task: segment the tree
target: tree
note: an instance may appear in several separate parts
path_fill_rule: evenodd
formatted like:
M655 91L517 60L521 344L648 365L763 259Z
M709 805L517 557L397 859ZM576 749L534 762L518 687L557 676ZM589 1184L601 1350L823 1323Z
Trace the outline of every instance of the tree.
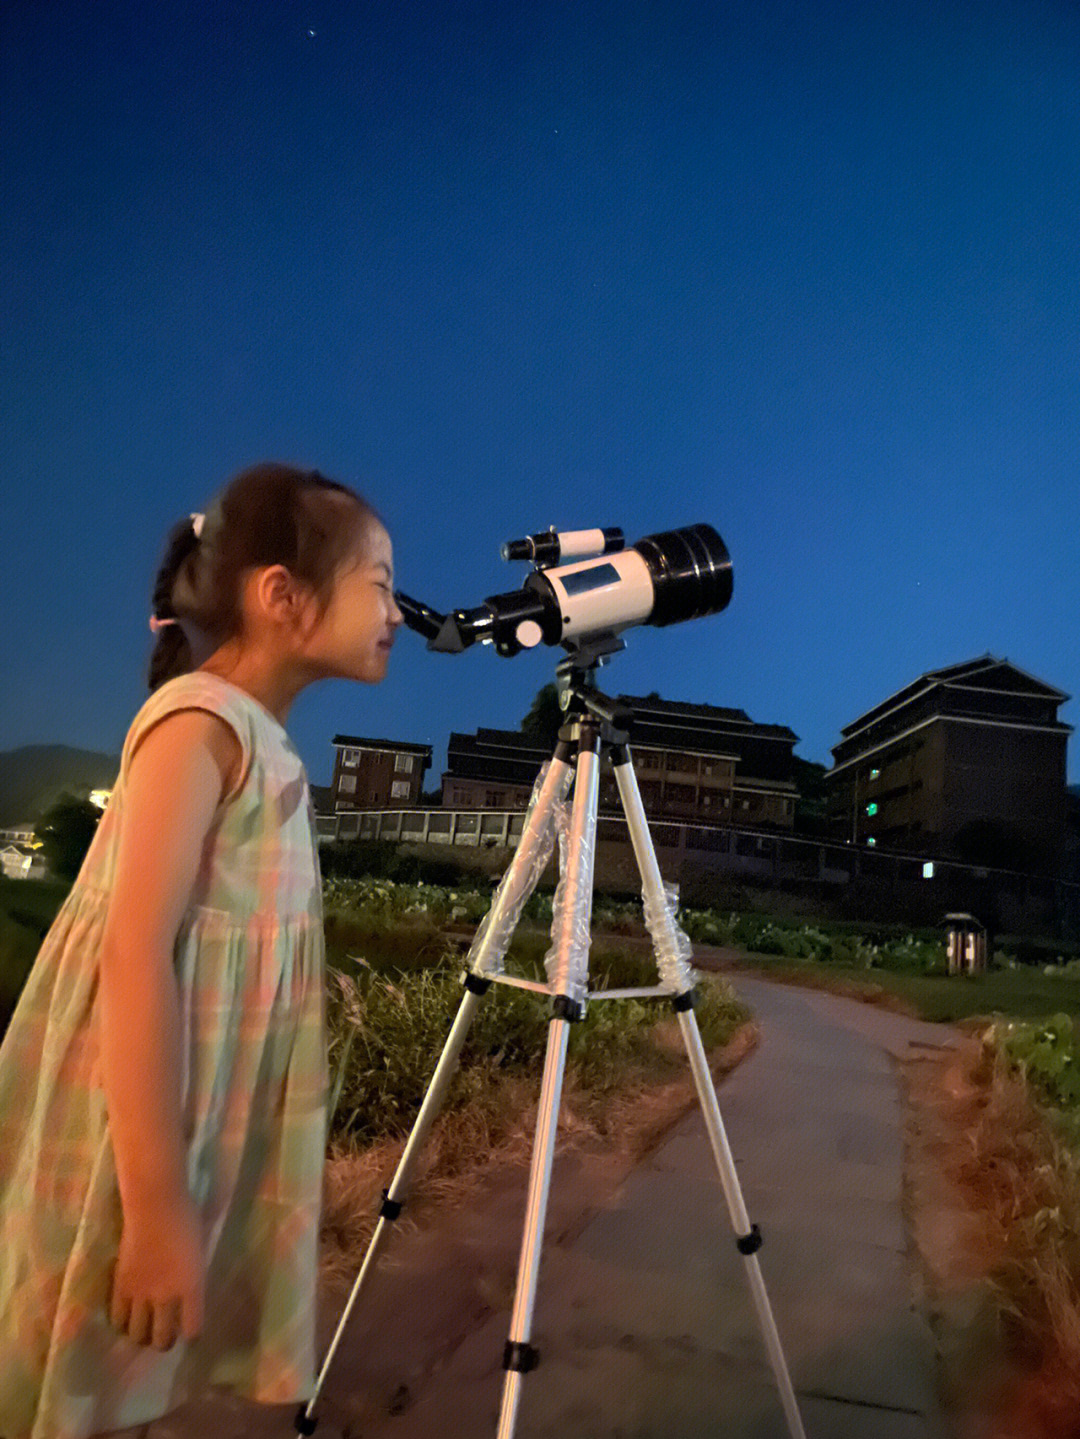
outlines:
M553 681L542 686L535 696L530 710L521 723L519 730L539 747L553 750L565 717L559 704L557 686Z
M76 878L94 837L102 812L87 799L66 793L43 815L34 828L50 871L57 876L71 880Z
M804 760L798 756L792 755L792 779L798 790L795 806L794 827L795 832L822 838L827 834L827 771L825 765Z

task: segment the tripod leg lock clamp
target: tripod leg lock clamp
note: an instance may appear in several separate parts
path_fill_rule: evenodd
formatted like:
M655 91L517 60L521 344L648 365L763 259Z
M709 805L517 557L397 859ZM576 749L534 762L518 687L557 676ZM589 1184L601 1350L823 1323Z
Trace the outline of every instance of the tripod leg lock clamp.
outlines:
M388 1190L383 1189L383 1201L379 1212L380 1218L393 1221L398 1218L403 1208L403 1202L391 1199Z
M754 1254L762 1245L762 1237L758 1225L752 1224L750 1234L736 1237L736 1244L739 1251L742 1255L747 1256Z
M566 995L557 995L552 1002L552 1017L574 1022L581 1020L584 1015L584 1008L582 1004Z
M307 1436L314 1435L317 1425L317 1420L313 1417L308 1417L306 1413L307 1403L302 1403L298 1411L294 1422L296 1433Z
M528 1343L508 1340L504 1348L503 1363L503 1368L508 1371L526 1373L536 1368L539 1363L539 1351Z
M673 1007L676 1012L683 1012L691 1010L695 1007L697 996L696 989L692 988L684 992L673 997L672 1001Z
M479 996L486 994L492 983L491 980L477 975L468 970L463 976L462 982L466 990Z

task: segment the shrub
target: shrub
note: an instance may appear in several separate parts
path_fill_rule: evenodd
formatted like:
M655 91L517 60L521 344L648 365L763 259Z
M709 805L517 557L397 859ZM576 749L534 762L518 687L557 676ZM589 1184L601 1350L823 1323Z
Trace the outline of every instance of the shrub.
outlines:
M1080 1040L1071 1015L1059 1013L1041 1022L998 1021L988 1033L988 1040L1022 1076L1039 1100L1054 1111L1060 1123L1073 1140L1080 1139Z

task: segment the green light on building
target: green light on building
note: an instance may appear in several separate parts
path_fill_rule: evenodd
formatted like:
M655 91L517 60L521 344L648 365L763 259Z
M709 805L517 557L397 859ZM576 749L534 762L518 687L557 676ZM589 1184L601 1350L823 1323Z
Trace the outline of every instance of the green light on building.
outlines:
M871 802L866 807L866 812L868 816L875 816L878 812L878 804L875 802Z

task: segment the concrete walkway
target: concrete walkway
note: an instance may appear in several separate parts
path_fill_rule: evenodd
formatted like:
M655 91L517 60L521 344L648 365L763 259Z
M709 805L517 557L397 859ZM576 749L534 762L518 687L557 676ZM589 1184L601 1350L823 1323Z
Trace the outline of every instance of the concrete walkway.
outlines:
M735 975L732 981L761 1024L757 1051L718 1086L719 1103L750 1218L765 1236L759 1259L809 1439L943 1439L934 1392L934 1343L920 1308L919 1287L902 1211L903 1099L894 1060L954 1042L953 1032L840 998ZM573 1158L556 1165L533 1331L542 1363L524 1379L517 1439L784 1439L787 1430L699 1109L693 1108L649 1159L631 1172L612 1202L582 1224L573 1222ZM501 1365L523 1210L522 1191L502 1198L517 1215L463 1215L449 1243L482 1250L494 1233L512 1235L512 1249L491 1259L502 1275L481 1305L474 1294L448 1293L449 1272L421 1234L397 1236L390 1257L353 1315L318 1406L320 1439L484 1439L494 1435L503 1376ZM150 1426L151 1439L233 1439L292 1435L295 1406L270 1411L206 1401ZM433 1368L417 1373L409 1350L441 1325L454 1338ZM322 1353L341 1314L341 1295L320 1322Z

